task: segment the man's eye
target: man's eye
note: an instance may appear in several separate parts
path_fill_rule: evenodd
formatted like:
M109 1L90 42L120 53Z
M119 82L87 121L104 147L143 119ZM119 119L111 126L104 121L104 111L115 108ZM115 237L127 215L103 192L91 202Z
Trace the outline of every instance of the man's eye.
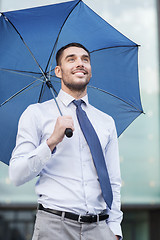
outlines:
M74 58L69 58L68 60L69 62L73 62L74 60Z
M90 60L88 58L83 58L85 59L82 61L87 62Z

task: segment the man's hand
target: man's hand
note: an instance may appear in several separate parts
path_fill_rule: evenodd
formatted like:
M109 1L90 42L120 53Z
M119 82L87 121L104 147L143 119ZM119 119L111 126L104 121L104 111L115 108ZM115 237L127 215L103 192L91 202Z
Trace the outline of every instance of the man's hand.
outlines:
M74 132L74 125L73 120L71 116L61 116L59 117L58 117L56 122L54 130L52 134L52 135L48 138L47 143L52 152L54 148L55 148L58 143L62 141L65 135L65 132L66 128L71 128Z
M119 236L116 236L117 240L119 240Z

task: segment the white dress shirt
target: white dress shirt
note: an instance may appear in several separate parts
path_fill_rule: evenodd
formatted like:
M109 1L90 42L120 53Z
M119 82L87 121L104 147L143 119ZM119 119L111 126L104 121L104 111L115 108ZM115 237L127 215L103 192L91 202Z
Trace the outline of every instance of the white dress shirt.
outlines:
M47 101L43 103L30 105L24 112L20 118L19 123L15 149L14 150L10 161L9 172L11 180L18 186L38 176L38 179L35 188L38 199L38 203L41 203L44 207L64 211L72 212L83 215L87 213L97 214L106 208L109 215L108 224L115 235L121 236L121 229L120 225L122 218L122 213L120 210L120 191L121 183L118 146L117 136L114 122L111 117L95 108L89 104L87 95L81 99L85 102L82 106L95 129L100 140L105 158L113 193L113 201L111 210L108 209L103 198L96 171L89 148L81 130L76 115L76 107L73 103L74 98L61 90L56 100L63 114L72 116L74 123L75 130L71 138L64 137L63 141L57 145L55 150L52 154L46 142L52 133L58 116L60 115L54 100Z

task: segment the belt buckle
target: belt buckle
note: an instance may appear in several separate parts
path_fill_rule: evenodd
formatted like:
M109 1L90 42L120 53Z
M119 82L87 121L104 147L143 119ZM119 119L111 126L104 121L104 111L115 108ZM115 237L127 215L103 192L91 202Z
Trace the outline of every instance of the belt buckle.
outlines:
M89 221L87 222L91 223L96 222L99 223L99 217L98 213L96 216L97 218L95 222L95 216L95 215L89 215L89 214L85 216L89 218ZM82 215L79 215L78 220L79 223L83 223L82 219Z

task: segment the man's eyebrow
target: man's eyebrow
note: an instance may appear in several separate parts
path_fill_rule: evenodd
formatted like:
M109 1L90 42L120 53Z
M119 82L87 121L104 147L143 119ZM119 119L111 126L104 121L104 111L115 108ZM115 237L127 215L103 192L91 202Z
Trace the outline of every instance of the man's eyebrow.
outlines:
M72 54L68 55L64 58L66 59L72 57L76 56L74 55L76 54Z
M86 58L86 57L90 59L89 55L85 55L85 53L82 57Z
M68 58L76 56L76 54L72 54L68 55L65 57L65 59L69 59ZM89 58L90 59L89 55L85 54L84 55L83 53L82 58Z

